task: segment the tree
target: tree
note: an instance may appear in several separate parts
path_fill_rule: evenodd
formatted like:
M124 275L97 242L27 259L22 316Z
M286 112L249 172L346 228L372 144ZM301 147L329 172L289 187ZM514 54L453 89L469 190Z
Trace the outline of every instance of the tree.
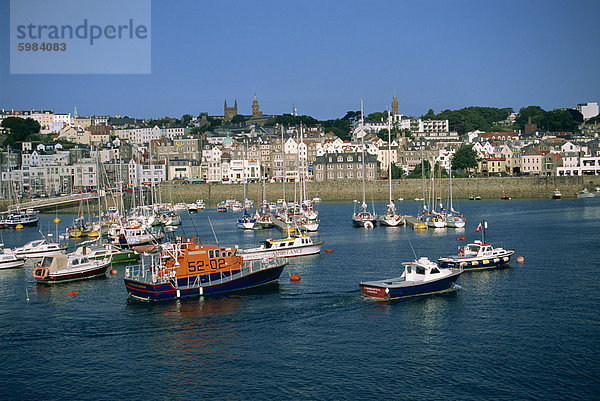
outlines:
M392 179L396 179L401 178L404 174L404 172L402 168L398 166L394 163L392 163L391 167L391 171Z
M452 159L452 165L453 169L465 169L476 168L478 165L478 160L477 153L473 149L473 145L464 145L458 150L457 150Z
M4 145L8 145L14 147L17 142L25 141L30 135L39 133L41 128L39 123L31 118L24 119L19 117L8 117L3 119L0 125L8 130L11 135L8 135L4 142Z
M378 122L387 121L387 112L373 112L373 113L368 114L364 121L371 122Z
M427 160L422 160L422 162L416 165L414 169L408 174L408 178L421 178L423 175L426 179L430 177L431 167L430 162Z
M239 124L243 123L247 120L246 116L238 114L233 117L231 121L232 124Z
M538 106L526 106L528 107L521 108L515 122L519 129L523 129L528 122L529 118L531 118L531 123L540 125L545 114L545 110Z
M358 111L348 111L345 116L340 119L342 120L346 120L350 122L350 125L354 125L358 123L360 120L361 112L360 110Z
M185 114L181 117L180 121L182 125L187 126L193 118L193 116L189 114Z

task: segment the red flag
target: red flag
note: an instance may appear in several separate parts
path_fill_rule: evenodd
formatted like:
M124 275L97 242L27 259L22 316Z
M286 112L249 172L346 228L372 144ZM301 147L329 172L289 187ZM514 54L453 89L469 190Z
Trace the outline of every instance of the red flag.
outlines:
M476 234L477 233L482 229L482 225L480 222L476 230Z

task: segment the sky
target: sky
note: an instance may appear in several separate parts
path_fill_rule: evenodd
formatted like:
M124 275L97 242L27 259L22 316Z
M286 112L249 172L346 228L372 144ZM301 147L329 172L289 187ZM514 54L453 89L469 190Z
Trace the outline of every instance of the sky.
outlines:
M365 112L383 111L389 107L393 96L398 96L400 114L421 116L431 108L436 112L472 106L511 107L516 111L530 105L538 105L547 110L575 106L579 103L600 101L600 52L597 47L600 36L600 1L471 0L369 1L339 0L313 1L241 1L155 0L151 2L151 69L149 74L10 74L10 0L0 0L0 108L31 109L53 109L57 112L72 112L76 105L79 115L117 115L144 118L207 113L222 116L224 100L231 104L237 99L239 114L249 114L255 93L264 114L290 113L294 105L299 113L322 119L342 117L348 110L359 110L363 98ZM103 62L116 63L115 58L107 57Z

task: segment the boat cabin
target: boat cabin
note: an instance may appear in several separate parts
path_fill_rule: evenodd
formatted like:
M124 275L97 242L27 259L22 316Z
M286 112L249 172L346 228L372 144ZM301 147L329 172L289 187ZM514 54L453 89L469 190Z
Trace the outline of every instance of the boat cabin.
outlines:
M210 245L200 244L199 237L184 237L179 241L164 249L162 258L166 259L165 265L167 270L176 270L176 278L182 278L206 274L223 272L233 270L240 270L243 266L243 258L237 255L237 248L233 247L220 247L217 245Z
M433 280L439 277L441 273L440 269L436 263L432 262L426 257L421 257L418 261L414 261L408 262L403 263L404 267L404 271L401 277L410 282L421 281L428 281Z

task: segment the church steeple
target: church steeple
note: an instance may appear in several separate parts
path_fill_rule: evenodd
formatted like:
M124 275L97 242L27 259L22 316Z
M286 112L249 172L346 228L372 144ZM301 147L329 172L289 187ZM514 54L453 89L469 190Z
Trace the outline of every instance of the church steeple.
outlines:
M259 106L256 95L255 93L254 98L252 105L252 117L258 117L262 116L263 113L259 111Z

